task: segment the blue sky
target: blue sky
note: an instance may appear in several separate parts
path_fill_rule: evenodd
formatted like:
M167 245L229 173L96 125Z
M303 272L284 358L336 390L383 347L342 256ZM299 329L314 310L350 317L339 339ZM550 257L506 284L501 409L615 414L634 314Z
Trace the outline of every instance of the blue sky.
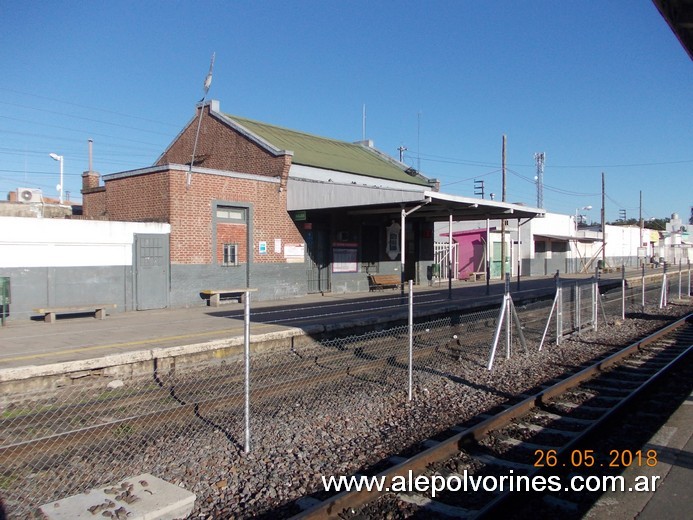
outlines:
M550 211L571 214L590 204L589 219L599 220L601 172L606 173L606 220L617 220L622 209L637 219L641 189L644 218L667 217L676 212L687 219L693 200L693 64L650 0L576 1L280 1L235 2L95 1L17 2L0 0L3 28L0 41L0 198L19 187L41 188L46 196L57 196L58 164L47 155L52 152L65 156L65 188L73 199L80 200L81 173L88 169L87 139L94 139L94 169L103 174L150 166L194 114L212 52L217 54L209 98L218 99L224 112L350 142L363 138L363 105L366 109L366 135L381 150L397 158L399 146L406 146L405 162L440 180L444 192L473 197L476 178L501 199L501 136L507 135L507 201L536 205L534 153L545 152L544 207Z

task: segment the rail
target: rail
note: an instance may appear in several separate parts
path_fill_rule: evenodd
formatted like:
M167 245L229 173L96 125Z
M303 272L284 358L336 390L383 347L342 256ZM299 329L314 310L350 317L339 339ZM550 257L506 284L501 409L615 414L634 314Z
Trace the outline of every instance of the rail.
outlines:
M597 419L586 421L582 429L560 448L555 448L558 456L568 451L583 438L636 397L645 389L693 351L691 336L693 329L693 313L607 357L539 392L524 399L506 410L484 420L478 424L453 435L418 454L378 474L376 478L383 478L386 488L392 487L393 479L421 475L430 466L460 454L460 448L481 441L491 432L502 428L541 406L546 406L558 397L605 372L644 348L671 336L675 332L686 329L687 333L682 344L667 342L667 348L672 349L678 346L680 350L673 359L657 369L625 396L621 398ZM379 490L366 490L343 492L328 499L293 517L295 519L312 519L337 518L345 510L358 510L382 495ZM472 518L487 516L510 496L509 492L502 493L477 510L465 509L465 514Z

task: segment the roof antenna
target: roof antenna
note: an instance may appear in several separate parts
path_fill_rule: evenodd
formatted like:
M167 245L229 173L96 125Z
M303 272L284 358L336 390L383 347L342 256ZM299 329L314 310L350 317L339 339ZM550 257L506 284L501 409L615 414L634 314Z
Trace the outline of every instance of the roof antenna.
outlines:
M364 102L362 112L362 141L366 142L366 106Z
M204 102L211 85L213 69L215 58L215 52L213 52L208 73L203 84L204 95L198 103L201 103L200 112L198 120L198 124L194 144L193 150L186 181L186 189L190 188L192 176L192 170L195 159L197 143L198 141L202 117L204 110Z

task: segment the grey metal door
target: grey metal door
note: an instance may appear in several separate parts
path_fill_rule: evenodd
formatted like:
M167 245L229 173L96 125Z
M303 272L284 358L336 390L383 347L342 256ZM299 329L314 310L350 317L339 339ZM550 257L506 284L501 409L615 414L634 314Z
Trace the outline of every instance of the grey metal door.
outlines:
M169 271L170 267L169 248L169 235L155 234L135 234L135 286L136 310L158 309L168 307L169 301Z

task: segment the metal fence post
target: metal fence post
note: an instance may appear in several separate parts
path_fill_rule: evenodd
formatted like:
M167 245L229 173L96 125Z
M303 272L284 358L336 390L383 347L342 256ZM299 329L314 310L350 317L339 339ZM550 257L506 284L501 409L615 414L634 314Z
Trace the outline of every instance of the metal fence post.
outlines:
M575 284L575 315L574 319L575 321L574 325L577 331L579 338L581 331L581 289L578 281Z
M408 400L412 401L413 383L413 280L409 280L408 317L408 341L409 345L408 362L409 363L408 370Z
M250 449L250 291L245 291L244 304L244 350L245 372L245 442L244 449L245 453L249 453Z
M599 293L598 284L596 275L593 280L592 287L592 298L591 302L592 318L593 330L597 332L598 326L598 299Z
M682 288L682 259L679 259L679 265L678 286L678 296L679 300L681 300Z
M556 343L559 344L561 343L563 330L563 300L562 285L559 278L557 278L557 313L556 318L557 334Z
M511 333L511 319L512 319L510 310L510 274L506 272L505 275L505 304L508 308L506 311L506 359L510 359L512 338Z
M622 272L622 278L621 282L622 290L621 300L622 306L622 320L625 320L625 314L626 298L625 294L626 290L625 265L625 264L622 263L621 274Z
M641 283L641 305L642 311L644 314L645 310L645 267L644 262L642 266Z
M552 306L551 307L544 331L539 345L538 350L541 351L547 333L550 325L550 321L557 306L559 296L557 288L556 291Z
M506 309L507 305L507 300L504 295L503 300L501 305L499 315L497 321L497 325L496 330L494 334L490 357L487 365L487 369L490 370L492 369L493 363L495 356L496 351L500 336L501 329L504 322Z

